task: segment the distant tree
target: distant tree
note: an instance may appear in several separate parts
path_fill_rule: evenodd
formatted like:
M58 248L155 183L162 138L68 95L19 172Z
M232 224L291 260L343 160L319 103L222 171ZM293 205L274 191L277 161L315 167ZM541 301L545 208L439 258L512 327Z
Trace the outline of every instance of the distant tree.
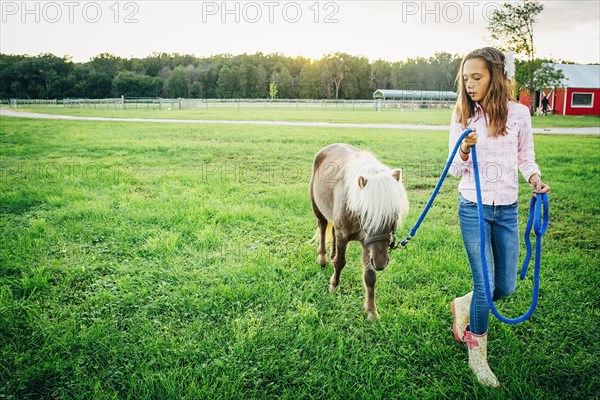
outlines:
M188 93L187 97L191 98L195 98L200 97L198 92L198 86L202 72L199 68L197 68L192 65L188 65L185 69L187 79Z
M399 65L400 90L405 90L414 91L427 90L427 86L429 82L426 75L427 73L427 59L420 57L409 59Z
M152 76L159 76L160 70L169 65L165 61L167 58L167 54L163 53L154 52L140 61L147 75Z
M2 61L8 61L7 65L3 66L0 72L0 86L3 96L9 97L26 98L38 98L42 99L68 96L73 94L75 83L72 76L75 70L74 65L68 57L61 58L50 54L43 54L35 57L27 56L16 58L3 57Z
M216 91L218 75L214 65L210 60L202 60L196 69L199 71L199 78L198 82L194 83L194 89L197 93L197 97L204 98L212 98L217 97Z
M143 59L135 58L130 60L129 65L129 70L139 75L149 75L146 70L146 66L143 61Z
M173 70L169 76L168 81L168 88L169 96L173 98L181 97L182 98L189 97L189 92L188 77L186 72L183 66L178 66Z
M80 97L96 99L108 98L114 96L112 86L113 78L106 73L101 73L91 72L87 77L83 86L82 92L80 93Z
M92 58L88 64L93 71L97 73L103 73L107 74L112 78L116 77L119 71L123 69L125 60L117 56L107 53L103 53L93 58Z
M238 91L238 80L236 68L225 65L220 70L217 82L217 94L219 98L236 98Z
M399 90L401 89L402 71L402 62L395 62L390 64L390 70L389 83L388 85L390 89L395 89Z
M296 98L296 94L294 88L295 84L295 80L290 71L287 67L283 67L280 72L279 78L280 98L292 99Z
M340 94L340 90L342 83L349 73L350 67L348 61L350 57L348 54L336 52L338 53L326 55L322 61L322 78L325 88L332 85L335 93L335 98L339 100ZM326 94L330 96L330 92Z
M133 97L137 97L139 89L138 84L138 80L136 74L129 71L121 71L114 79L113 83L117 96Z
M370 78L371 76L371 65L366 57L348 56L345 61L347 66L347 75L341 86L340 97L346 99L359 99L371 97L375 87Z
M315 99L320 97L320 92L319 88L320 84L320 79L319 72L317 64L313 63L307 63L302 69L299 76L298 83L298 94L300 98L309 99Z
M293 92L292 84L293 80L292 76L289 71L285 66L280 66L280 68L277 72L273 72L271 77L271 81L275 83L277 88L277 93L280 98L288 99L293 98L292 92Z
M548 63L542 63L541 66L537 67L534 75L533 86L536 91L540 90L544 90L551 87L560 87L564 84L563 81L565 77L561 69L556 69L552 64Z
M162 86L162 80L158 77L153 77L145 75L143 76L139 76L139 83L140 91L137 96L146 97L159 97L161 92Z
M514 52L525 57L528 61L529 67L528 80L529 84L527 86L532 94L535 90L534 79L535 65L534 26L537 21L536 17L543 11L544 7L538 0L522 0L518 3L512 2L502 3L501 8L493 11L489 22L488 29L491 34L491 38L496 41L501 49ZM530 108L530 112L533 116L535 109L535 102L531 102Z
M160 78L137 74L129 71L121 71L113 81L114 91L116 96L135 97L157 97L161 87L161 82Z
M320 59L318 62L319 88L320 90L319 97L327 99L332 99L335 94L334 85L334 81L333 70L329 66L325 59Z
M456 75L461 63L461 57L457 55L453 55L446 52L436 52L433 57L430 57L428 61L432 83L431 90L448 91L454 91Z
M267 94L267 90L266 83L267 81L265 68L261 65L257 66L253 65L250 65L247 70L247 94L248 98L265 98Z
M374 86L378 89L393 89L388 85L390 84L391 70L391 63L380 59L378 59L371 64L371 76L370 78Z
M273 100L277 97L278 89L276 82L272 81L271 81L269 85L269 95L271 99L272 100Z
M292 98L300 98L300 75L302 70L304 66L311 63L310 59L303 57L297 57L293 59L289 59L287 67L292 77Z
M161 79L162 85L161 95L158 97L170 97L168 81L169 77L171 74L172 70L171 68L167 66L163 66L158 73L159 78Z
M43 78L44 85L40 93L40 98L62 98L68 96L72 91L72 84L71 76L74 69L74 65L69 57L58 57L51 54L45 54L36 58L36 67Z
M237 68L237 83L238 91L236 97L241 98L247 98L249 89L248 74L248 68L243 64Z

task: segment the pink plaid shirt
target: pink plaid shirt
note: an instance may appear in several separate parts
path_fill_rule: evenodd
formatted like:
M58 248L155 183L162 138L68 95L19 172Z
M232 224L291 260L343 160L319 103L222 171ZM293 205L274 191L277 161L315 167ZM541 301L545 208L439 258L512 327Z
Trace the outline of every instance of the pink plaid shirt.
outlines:
M479 165L479 170L483 204L490 205L506 205L513 204L518 198L518 170L522 174L526 181L535 173L541 174L535 159L531 120L528 108L511 100L509 104L509 110L506 127L507 134L494 137L488 135L487 121L488 117L478 103L476 112L469 122L469 127L476 128L478 135L478 141L476 146ZM466 162L461 159L459 150L454 158L450 173L454 176L463 176L457 189L468 201L477 202L473 171L472 158L470 154ZM448 143L451 152L465 127L456 122L453 115Z

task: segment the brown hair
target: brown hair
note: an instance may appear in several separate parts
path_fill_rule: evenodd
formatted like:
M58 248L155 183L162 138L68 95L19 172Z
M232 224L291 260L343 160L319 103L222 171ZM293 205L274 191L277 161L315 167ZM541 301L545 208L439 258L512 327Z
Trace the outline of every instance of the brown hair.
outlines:
M482 106L489 117L489 123L488 127L489 135L494 136L503 135L506 133L505 129L508 116L508 104L510 100L515 100L512 82L507 78L504 70L505 62L505 55L500 51L491 47L486 47L469 52L463 59L457 77L456 76L458 96L454 111L456 121L466 127L468 121L475 113L475 103L468 94L466 86L464 82L463 73L464 64L468 60L476 58L481 58L485 63L490 74L490 83L486 94L481 103Z

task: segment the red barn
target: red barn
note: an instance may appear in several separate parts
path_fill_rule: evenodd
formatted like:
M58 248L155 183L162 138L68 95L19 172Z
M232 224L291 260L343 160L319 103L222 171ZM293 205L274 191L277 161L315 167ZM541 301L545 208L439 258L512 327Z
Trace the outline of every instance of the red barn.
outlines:
M563 87L550 88L535 93L535 101L538 108L541 109L541 101L544 95L548 98L549 102L548 108L551 113L563 115L585 115L600 116L600 65L551 64L555 70L562 70L564 76ZM520 103L529 107L530 103L529 91L521 90L519 97Z

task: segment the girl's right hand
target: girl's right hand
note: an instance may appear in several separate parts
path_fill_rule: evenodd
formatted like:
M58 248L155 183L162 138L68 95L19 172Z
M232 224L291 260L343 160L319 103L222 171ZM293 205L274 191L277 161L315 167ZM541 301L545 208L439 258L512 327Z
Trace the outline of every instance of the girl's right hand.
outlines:
M470 153L471 149L472 146L476 145L478 137L478 135L475 129L473 129L473 132L466 136L463 141L460 145L461 158L465 161L469 158L468 154Z
M468 147L468 149L477 144L478 136L477 131L474 129L470 134L465 137L464 142Z

